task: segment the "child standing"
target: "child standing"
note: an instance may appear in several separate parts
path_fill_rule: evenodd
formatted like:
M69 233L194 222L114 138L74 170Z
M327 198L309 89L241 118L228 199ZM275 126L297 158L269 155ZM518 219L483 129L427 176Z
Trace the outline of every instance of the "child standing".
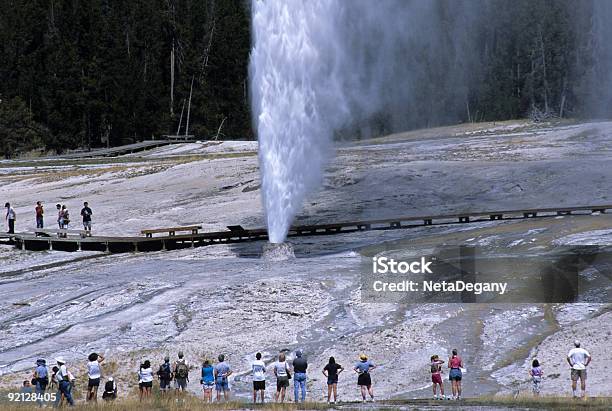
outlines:
M529 375L531 376L532 380L532 391L535 396L539 396L540 392L540 387L543 375L543 372L538 360L534 359L532 363L532 367L529 371Z
M444 389L443 382L441 376L441 366L445 362L439 359L438 355L434 355L430 357L431 362L430 366L433 394L433 399L444 399ZM440 388L440 397L438 397L437 390L438 384Z

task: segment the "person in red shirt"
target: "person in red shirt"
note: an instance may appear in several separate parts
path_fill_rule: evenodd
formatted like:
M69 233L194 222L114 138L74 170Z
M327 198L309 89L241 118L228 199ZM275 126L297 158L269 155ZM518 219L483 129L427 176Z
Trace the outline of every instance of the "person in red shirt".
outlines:
M40 229L44 228L44 210L42 205L40 201L39 200L36 204L35 210L36 214L36 228Z
M451 382L452 389L453 399L461 399L461 387L462 371L463 365L461 357L459 357L457 349L452 349L452 355L449 359L448 366L450 369L449 375L449 379Z

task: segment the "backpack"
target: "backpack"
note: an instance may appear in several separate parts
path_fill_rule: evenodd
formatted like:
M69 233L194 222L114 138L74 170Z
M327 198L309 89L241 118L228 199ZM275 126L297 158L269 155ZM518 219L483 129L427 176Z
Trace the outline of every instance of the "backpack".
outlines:
M104 388L105 392L112 393L114 393L114 389L115 389L113 381L107 381Z
M176 377L179 378L188 378L188 374L189 370L188 367L185 362L178 362L176 366Z
M165 363L160 366L158 373L159 378L163 380L167 381L171 380L171 373L170 364L166 363Z

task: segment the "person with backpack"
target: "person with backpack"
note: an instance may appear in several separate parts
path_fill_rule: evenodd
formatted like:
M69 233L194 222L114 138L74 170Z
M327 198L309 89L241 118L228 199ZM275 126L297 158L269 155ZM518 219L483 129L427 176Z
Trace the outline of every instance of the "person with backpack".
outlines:
M149 360L146 360L140 365L138 375L139 381L140 401L142 402L143 398L147 398L151 396L152 385L153 381L153 371Z
M286 390L289 386L289 381L291 378L291 374L286 359L285 353L281 352L278 357L278 361L274 363L273 369L277 380L275 399L276 402L278 402L280 397L280 402L283 403L285 398Z
M171 388L171 382L173 378L173 374L169 356L164 357L164 363L160 365L158 372L157 370L157 375L159 379L160 383L160 390L162 396L166 395L167 390Z
M215 382L214 369L207 358L203 364L201 371L201 382L203 390L203 396L204 402L212 403L212 391L215 386Z
M6 215L6 219L8 226L8 234L14 234L16 218L16 214L14 210L8 202L4 205L7 210Z
M299 401L299 394L301 390L301 402L305 402L306 392L306 384L307 378L306 371L308 366L307 362L305 358L303 358L303 354L301 350L297 350L293 361L294 379L294 399L297 404Z
M67 229L69 228L70 219L70 215L66 205L62 205L61 214L62 212L62 227L60 228Z
M104 357L96 353L91 353L88 358L89 361L87 365L88 373L88 385L87 392L86 401L90 401L93 400L97 402L97 394L100 383L101 375L102 373L100 364L104 361Z
M114 377L109 377L104 387L104 391L102 396L103 400L108 401L112 401L116 399L117 397L117 386L113 378Z
M71 393L72 389L72 384L74 377L71 378L71 375L67 369L65 360L61 357L56 358L58 369L56 376L59 388L58 397L60 398L62 397L68 401L69 405L74 406L74 401Z
M92 220L91 215L93 214L91 208L89 208L88 203L89 202L84 202L84 206L81 211L81 215L83 220L83 225L84 229L88 236L91 236L91 226Z
M442 369L442 364L444 364L444 361L440 360L438 355L433 355L430 359L430 368L433 393L433 400L444 399L444 387L441 375ZM437 389L438 385L440 389L440 399L438 396Z
M265 378L266 368L265 364L262 360L262 354L258 352L256 355L256 360L252 364L253 391L253 402L256 403L257 401L257 393L260 392L261 402L263 405L265 394Z
M175 388L179 393L179 391L183 392L186 390L187 384L189 381L189 368L184 358L184 354L181 350L178 354L178 359L175 364L174 371Z
M359 358L359 362L356 363L353 369L358 375L358 385L360 388L363 403L366 402L366 392L370 394L370 399L373 403L374 397L372 383L370 373L370 371L376 368L376 367L368 358L365 354L360 354Z
M36 228L39 229L43 229L44 227L44 210L43 206L40 201L37 201L35 209L36 223Z
M225 360L224 354L220 354L218 358L219 362L215 367L214 372L216 387L217 397L217 402L221 402L221 393L223 393L224 400L227 401L229 400L230 389L229 382L229 377L232 373L231 367Z

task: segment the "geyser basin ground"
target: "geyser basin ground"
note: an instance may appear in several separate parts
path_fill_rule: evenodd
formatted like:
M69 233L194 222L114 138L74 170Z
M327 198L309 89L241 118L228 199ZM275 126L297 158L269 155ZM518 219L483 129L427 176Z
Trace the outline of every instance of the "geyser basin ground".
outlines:
M282 261L290 259L295 258L293 246L289 243L285 242L286 243L264 243L262 250L262 259L269 261Z
M399 258L405 250L460 243L535 252L554 243L611 242L612 215L520 220L309 237L291 239L297 259L270 264L260 258L264 242L219 245L191 250L110 256L95 253L25 252L0 246L0 328L0 385L11 388L27 377L36 358L63 355L76 366L75 374L85 381L85 359L90 350L105 353L114 377L121 379L124 394L137 385L133 372L145 356L156 365L166 354L184 350L191 365L225 352L235 370L234 392L243 399L250 395L249 362L258 350L269 360L281 349L304 348L312 367L308 394L321 401L325 383L319 372L330 355L348 367L362 350L382 366L373 377L378 398L430 396L427 365L430 354L446 355L455 346L462 353L469 372L464 380L465 395L529 390L525 365L534 353L546 364L544 394L568 394L569 376L564 357L573 340L580 337L595 359L589 370L589 395L610 395L608 343L612 321L609 306L525 304L490 305L446 304L419 305L367 304L360 300L359 270L363 260L383 251ZM544 125L508 123L465 125L405 133L339 147L338 157L327 171L324 189L307 202L300 223L443 213L473 209L503 209L533 206L609 203L612 186L612 123ZM75 165L53 162L0 162L0 196L17 205L18 230L27 224L37 198L49 205L64 201L73 211L86 199L94 210L94 232L101 234L137 235L141 228L202 223L206 229L223 229L232 223L254 228L264 226L259 197L256 143L227 143L219 145L187 144L114 160L102 159ZM343 400L358 399L353 375L341 374L339 392ZM197 377L193 377L189 389L200 393Z

